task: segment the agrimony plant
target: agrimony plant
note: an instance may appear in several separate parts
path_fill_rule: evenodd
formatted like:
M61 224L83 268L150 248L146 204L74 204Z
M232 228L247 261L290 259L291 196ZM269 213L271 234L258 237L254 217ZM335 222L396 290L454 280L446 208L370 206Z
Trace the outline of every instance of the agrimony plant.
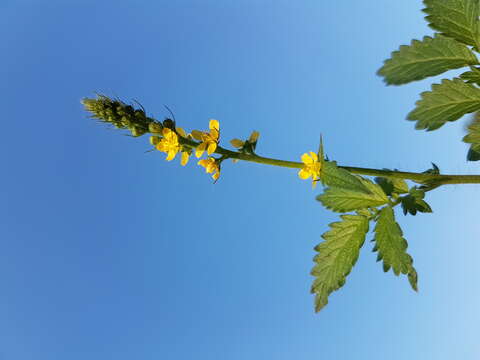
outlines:
M87 98L83 100L84 107L93 117L121 129L129 130L134 137L150 134L149 140L152 148L166 154L166 160L171 161L180 153L181 165L186 166L192 156L198 158L197 164L205 168L216 182L220 177L225 159L248 161L269 165L299 169L298 176L302 179L310 179L314 187L320 182L325 190L316 199L328 209L340 214L340 220L329 225L330 229L322 235L324 241L315 247L314 265L311 274L315 277L310 291L315 295L315 310L319 311L327 304L329 295L344 285L347 276L355 264L370 228L373 232L374 251L378 254L377 261L381 261L385 272L391 270L396 275L405 275L413 289L417 290L417 275L411 255L407 251L407 243L395 216L395 207L400 206L405 214L413 215L433 212L425 199L426 193L444 185L455 184L480 183L480 175L443 175L434 163L432 168L420 173L383 169L372 169L338 165L335 161L325 159L321 138L317 152L310 151L301 155L299 162L268 158L256 154L256 147L260 134L254 130L248 139L231 139L230 144L235 148L231 151L220 144L220 123L212 118L206 130L193 130L189 134L169 118L160 121L148 116L143 108L99 94L96 98ZM444 79L438 84L433 84L430 91L424 92L407 118L416 122L415 129L436 130L448 122L457 120L466 114L480 110L480 68L477 54L480 50L479 0L424 0L426 19L435 33L420 40L412 40L410 45L403 45L386 60L378 72L388 85L400 85L438 75L449 70L469 67L458 78ZM466 158L473 161L480 160L480 116L475 116L463 140L471 146Z

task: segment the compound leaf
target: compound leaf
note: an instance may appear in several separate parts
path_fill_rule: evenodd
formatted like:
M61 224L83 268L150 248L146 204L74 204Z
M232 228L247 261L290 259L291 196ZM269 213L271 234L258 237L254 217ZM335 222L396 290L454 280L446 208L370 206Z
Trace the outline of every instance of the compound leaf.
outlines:
M408 246L407 242L403 237L402 231L395 219L393 210L389 205L380 210L374 231L376 236L374 237L375 245L373 251L378 251L377 261L383 260L383 269L386 273L391 267L395 275L405 274L409 276L410 283L413 289L417 291L417 275L413 265L413 261L411 257L406 251Z
M479 17L480 13L478 0L423 0L426 7L423 11L428 15L424 18L429 22L429 26L445 35L455 39L468 45L477 47L479 38Z
M446 121L454 121L466 114L476 111L480 109L480 89L457 78L451 80L445 79L439 84L433 84L431 91L421 93L421 99L416 102L416 108L407 116L408 120L417 121L415 129L425 129L429 131L437 129L443 125Z
M386 83L390 85L398 85L407 83L443 73L448 70L455 69L470 65L478 64L478 60L469 48L453 39L436 34L434 38L425 35L422 41L416 40L412 40L411 45L404 45L400 46L399 50L392 52L391 58L386 60L382 68L378 71L378 75L383 76Z
M314 259L315 265L311 272L315 279L311 288L311 292L315 295L315 311L318 312L328 303L328 298L329 294L343 286L348 275L358 259L360 249L364 242L368 227L369 221L367 217L360 215L341 215L342 221L336 222L330 224L331 229L321 236L325 241L316 246L315 249L318 253Z

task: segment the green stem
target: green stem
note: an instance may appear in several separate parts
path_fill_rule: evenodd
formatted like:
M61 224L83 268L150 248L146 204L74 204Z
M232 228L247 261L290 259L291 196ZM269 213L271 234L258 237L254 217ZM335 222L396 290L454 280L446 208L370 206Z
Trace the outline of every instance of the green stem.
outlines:
M409 180L419 183L426 184L432 189L442 185L453 184L480 184L480 175L450 175L423 173L407 172L368 168L344 166L338 166L354 174L370 176L377 176ZM289 161L270 158L228 150L218 146L215 152L228 158L282 167L300 169L305 165L300 162ZM192 140L179 137L182 144L186 145L193 148L197 147L199 143Z

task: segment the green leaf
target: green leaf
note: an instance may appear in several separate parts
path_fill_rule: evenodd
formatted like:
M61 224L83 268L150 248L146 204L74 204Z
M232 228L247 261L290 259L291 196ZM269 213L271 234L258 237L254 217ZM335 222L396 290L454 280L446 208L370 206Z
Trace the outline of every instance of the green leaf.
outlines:
M479 0L423 0L426 7L423 11L428 15L424 18L429 22L429 26L445 35L453 38L468 45L477 46L479 38Z
M457 78L452 80L445 79L439 84L432 84L432 91L423 92L420 100L416 102L416 108L407 116L408 120L417 121L415 129L425 129L429 131L437 129L443 125L446 121L454 121L466 114L476 111L480 109L480 89Z
M467 154L467 160L470 161L476 161L480 160L480 152L478 151L473 150L471 146Z
M471 67L471 71L468 71L461 74L460 77L462 79L468 83L471 83L480 84L480 70L476 67Z
M343 286L348 275L358 259L360 249L364 242L366 234L368 231L369 220L365 216L357 215L341 215L342 221L336 222L330 224L331 229L321 236L325 241L316 246L315 249L318 253L314 259L315 265L311 272L315 279L311 288L311 292L315 294L315 311L318 312L328 303L328 298L329 294Z
M401 194L403 193L407 193L409 188L408 189L408 184L402 179L394 178L380 177L376 177L374 180L382 189L385 193L385 194L389 196L393 193Z
M373 251L378 251L377 261L383 260L383 269L386 273L391 267L395 275L404 274L409 275L409 279L412 287L416 292L417 288L417 275L413 265L413 261L411 257L406 251L408 246L407 242L403 237L402 231L395 219L393 210L390 206L386 206L380 211L374 231L376 236L374 237L375 245Z
M389 180L391 180L394 186L394 192L398 193L399 194L403 193L407 193L409 189L408 185L405 180L396 178L392 178Z
M472 161L476 161L480 160L480 114L476 113L473 119L469 125L467 129L467 135L463 139L464 142L471 144L470 149L467 156L467 160Z
M425 35L422 41L416 40L412 40L411 45L404 45L400 46L399 50L392 52L391 58L386 60L382 68L378 71L378 75L383 76L386 83L390 85L398 85L440 74L448 70L455 69L470 65L478 64L478 60L470 49L464 45L450 38L436 34L434 38Z
M335 187L331 187L326 189L323 194L319 195L316 199L319 201L328 209L339 212L345 212L379 206L388 202L388 198L381 188L381 187L365 179L362 179L363 183L369 189L370 194L363 192L359 192L347 189Z
M440 174L440 170L438 166L436 164L432 162L432 168L425 170L427 171L421 172L424 174L433 174L437 175Z
M355 176L348 171L337 166L335 161L324 161L323 163L320 177L323 184L332 187L337 187L351 190L361 192L368 194L370 193L369 191L363 184L359 178Z
M431 207L423 200L425 195L425 191L416 187L412 187L409 191L409 194L400 198L403 211L405 215L408 213L415 216L417 212L427 213L431 213L432 211Z

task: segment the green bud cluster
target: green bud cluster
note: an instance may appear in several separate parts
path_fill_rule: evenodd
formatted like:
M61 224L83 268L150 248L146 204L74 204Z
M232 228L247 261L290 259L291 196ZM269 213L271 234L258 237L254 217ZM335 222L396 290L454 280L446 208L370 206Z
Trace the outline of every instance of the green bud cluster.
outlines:
M136 108L119 100L115 100L103 95L97 95L97 99L85 98L81 101L86 110L92 114L92 117L104 122L109 123L120 129L127 129L131 131L132 136L136 137L143 135L148 132L153 128L160 132L162 128L162 125L146 115L144 110Z

